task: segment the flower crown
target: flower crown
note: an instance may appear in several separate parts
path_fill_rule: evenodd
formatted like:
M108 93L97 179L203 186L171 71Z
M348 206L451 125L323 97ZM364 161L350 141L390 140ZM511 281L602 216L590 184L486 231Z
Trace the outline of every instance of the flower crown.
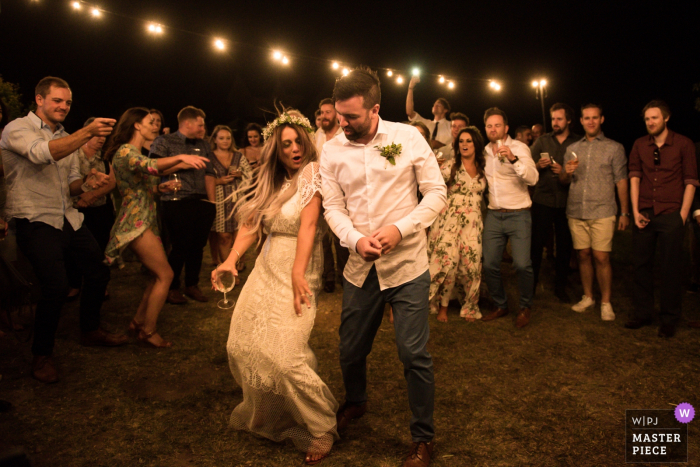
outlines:
M291 124L300 126L306 130L309 134L313 134L314 130L310 122L307 118L289 114L285 112L266 126L262 133L264 141L267 141L277 127L286 124Z

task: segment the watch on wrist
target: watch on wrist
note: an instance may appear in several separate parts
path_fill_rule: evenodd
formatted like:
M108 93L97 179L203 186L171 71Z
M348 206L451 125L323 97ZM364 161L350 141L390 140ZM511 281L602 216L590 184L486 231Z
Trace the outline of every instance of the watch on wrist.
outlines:
M513 160L509 160L509 162L512 164L514 164L520 159L516 156L515 155Z

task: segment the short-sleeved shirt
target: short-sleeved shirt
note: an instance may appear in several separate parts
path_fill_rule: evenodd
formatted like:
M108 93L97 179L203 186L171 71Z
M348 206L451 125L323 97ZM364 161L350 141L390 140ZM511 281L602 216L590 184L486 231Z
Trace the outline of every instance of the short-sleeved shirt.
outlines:
M653 136L647 135L636 140L630 154L629 167L629 178L640 178L640 183L638 205L638 210L653 208L655 215L681 210L686 185L699 186L694 143L688 138L669 130L664 144L659 148L656 144ZM658 148L660 164L655 166L654 153Z
M42 222L62 231L65 217L75 231L82 227L83 215L73 208L70 195L70 183L81 179L77 156L75 152L57 161L52 156L49 149L49 141L70 136L59 123L54 131L32 111L25 117L19 118L9 123L4 129L0 143L7 188L6 217L27 219L31 222Z
M425 124L429 131L432 139L442 142L444 146L452 144L451 122L444 118L436 122L433 120L429 120L421 116L419 113L415 112L413 118L409 117L409 121L419 121ZM437 132L434 138L435 128L437 124Z
M533 202L555 208L566 208L567 204L567 198L569 187L559 182L559 176L553 172L549 166L544 169L537 168L540 175L533 194ZM542 153L548 153L551 159L562 165L564 164L564 158L567 148L576 141L580 140L580 136L570 133L564 141L560 143L555 134L551 132L540 137L530 148L533 160L537 165Z
M216 173L211 162L213 156L209 144L205 141L201 139L193 139L187 138L179 131L174 133L160 136L152 143L149 157L154 158L162 158L175 156L183 154L198 155L207 158L205 169L188 169L177 172L182 183L182 187L177 194L178 198L183 199L193 198L196 199L202 199L207 197L205 180L205 176L209 176L216 177ZM161 194L161 201L171 201L175 194L171 193ZM163 181L167 181L168 177L163 177Z
M616 184L627 177L627 161L624 149L622 145L608 138L601 132L593 140L589 140L585 137L569 146L564 159L564 164L573 159L575 153L580 163L573 175L569 190L566 213L568 218L583 219L601 219L617 215L618 210L615 195Z

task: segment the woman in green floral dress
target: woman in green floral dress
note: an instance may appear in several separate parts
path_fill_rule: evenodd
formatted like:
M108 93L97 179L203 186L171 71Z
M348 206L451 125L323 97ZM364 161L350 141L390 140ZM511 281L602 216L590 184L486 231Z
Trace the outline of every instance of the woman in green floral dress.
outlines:
M181 155L156 159L150 159L142 155L141 150L144 142L156 138L152 115L147 108L130 108L120 117L107 148L105 158L111 163L117 182L117 187L122 197L122 203L106 249L107 262L112 263L128 245L143 264L153 273L156 279L147 286L135 316L128 328L137 334L138 340L155 348L170 347L172 343L164 341L156 331L157 317L165 301L173 275L158 235L155 206L154 193L170 191L174 182L158 184L158 176L192 168L196 169L205 167L205 158L191 155Z
M483 220L481 206L486 185L484 171L485 161L483 156L484 142L480 132L476 127L471 126L461 130L454 142L455 159L445 163L441 168L447 187L447 203L430 230L428 247L431 282L429 295L431 313L438 313L438 321L447 322L447 307L454 288L457 287L462 305L460 316L471 322L481 318L478 306L481 269Z

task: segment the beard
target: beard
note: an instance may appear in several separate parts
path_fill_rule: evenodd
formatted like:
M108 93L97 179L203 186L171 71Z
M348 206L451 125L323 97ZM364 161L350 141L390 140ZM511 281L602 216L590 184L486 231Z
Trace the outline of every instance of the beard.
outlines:
M554 135L559 135L563 133L566 129L566 127L562 128L562 127L555 126L557 127L553 127L553 131Z
M352 127L351 125L347 125L343 130L345 135L348 140L353 141L360 139L368 134L371 127L371 122L369 119L366 124L360 127L356 128Z
M321 122L321 128L326 132L327 132L333 129L334 125L334 123L330 120L323 119Z
M647 127L648 134L655 137L662 133L666 128L666 122L662 120L656 130L651 130Z

